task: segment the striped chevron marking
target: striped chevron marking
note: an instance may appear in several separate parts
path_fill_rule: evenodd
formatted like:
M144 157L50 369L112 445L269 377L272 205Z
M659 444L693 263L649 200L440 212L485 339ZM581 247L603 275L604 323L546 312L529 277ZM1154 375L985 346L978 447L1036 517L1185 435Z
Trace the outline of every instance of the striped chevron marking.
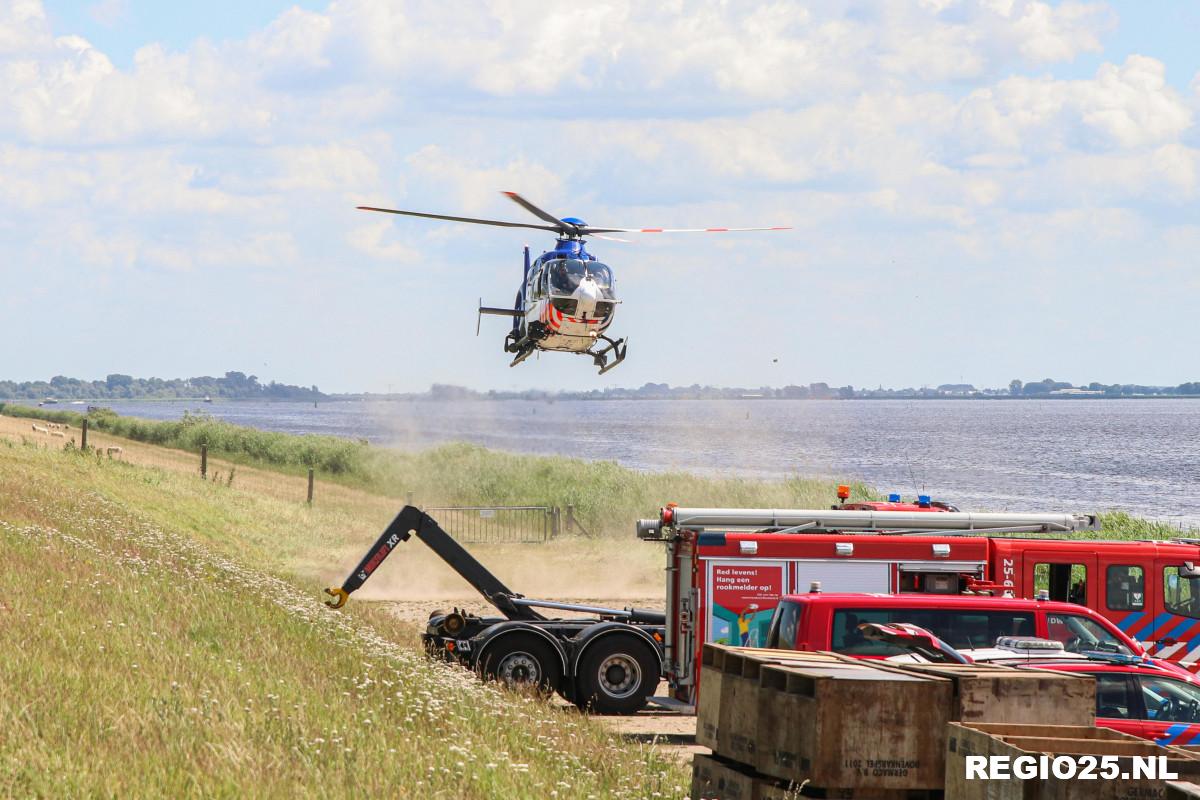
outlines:
M1171 725L1167 730L1156 736L1154 741L1160 745L1167 745L1184 746L1200 744L1200 724L1186 723L1177 723Z
M1157 658L1174 661L1192 671L1200 671L1200 619L1193 619L1169 613L1154 615L1144 612L1132 612L1115 621L1118 628L1128 635L1141 641L1149 654ZM1168 639L1176 640L1171 645L1160 645L1159 642Z

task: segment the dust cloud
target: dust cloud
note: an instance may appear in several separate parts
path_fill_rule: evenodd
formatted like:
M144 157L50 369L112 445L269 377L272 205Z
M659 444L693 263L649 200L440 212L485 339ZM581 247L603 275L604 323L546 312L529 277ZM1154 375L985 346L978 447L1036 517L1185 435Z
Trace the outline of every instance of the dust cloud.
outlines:
M602 539L561 538L541 544L478 544L465 547L513 591L531 597L560 600L582 599L620 602L665 597L664 574L665 554L661 543ZM479 600L479 594L420 541L413 539L400 545L355 595L361 599L380 601L427 601Z

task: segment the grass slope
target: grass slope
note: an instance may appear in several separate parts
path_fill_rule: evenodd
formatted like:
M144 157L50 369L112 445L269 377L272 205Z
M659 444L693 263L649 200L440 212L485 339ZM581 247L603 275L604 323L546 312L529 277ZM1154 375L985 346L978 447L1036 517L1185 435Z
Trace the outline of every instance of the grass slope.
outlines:
M181 421L150 421L104 411L87 415L92 429L137 441L194 452L205 444L210 454L245 464L268 467L297 474L312 465L320 477L377 494L397 498L412 494L422 505L522 505L575 506L578 519L591 534L628 536L634 519L650 515L665 502L707 507L825 507L836 500L831 481L796 477L777 482L733 477L706 477L684 472L640 473L612 462L503 453L464 443L451 444L416 452L401 451L330 436L284 434L230 424L205 415L186 415ZM0 403L3 414L80 425L85 415ZM856 499L873 496L869 488L856 482L852 487Z
M321 607L312 588L300 589L282 566L290 553L318 546L321 532L336 528L347 509L307 510L184 475L4 440L0 442L0 567L5 592L0 610L0 796L403 797L679 797L685 792L683 771L647 747L620 742L587 718L480 684L461 670L429 662L417 652L410 630L365 604L337 614Z

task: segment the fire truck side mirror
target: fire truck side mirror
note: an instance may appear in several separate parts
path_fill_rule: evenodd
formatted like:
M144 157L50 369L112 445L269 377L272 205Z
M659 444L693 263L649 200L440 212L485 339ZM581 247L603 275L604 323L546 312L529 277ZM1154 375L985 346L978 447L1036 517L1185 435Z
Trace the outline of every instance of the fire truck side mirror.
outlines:
M1180 577L1189 578L1193 578L1200 577L1200 569L1195 566L1194 562L1184 562L1179 568L1179 573Z

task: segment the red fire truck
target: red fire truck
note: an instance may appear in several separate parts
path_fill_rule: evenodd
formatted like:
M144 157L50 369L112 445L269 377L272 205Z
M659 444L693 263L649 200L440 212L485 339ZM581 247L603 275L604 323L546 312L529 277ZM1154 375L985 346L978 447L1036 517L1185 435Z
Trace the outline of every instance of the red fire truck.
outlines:
M700 650L704 641L763 647L775 608L783 595L807 592L815 581L834 592L953 594L977 593L1078 603L1096 611L1144 646L1149 654L1200 670L1200 540L1181 539L1134 541L1085 538L1099 526L1094 515L1057 514L965 513L923 500L915 505L897 502L845 504L827 510L726 509L665 507L657 519L638 522L638 537L665 542L667 550L667 604L663 676L672 684L674 701L691 705L695 698Z

